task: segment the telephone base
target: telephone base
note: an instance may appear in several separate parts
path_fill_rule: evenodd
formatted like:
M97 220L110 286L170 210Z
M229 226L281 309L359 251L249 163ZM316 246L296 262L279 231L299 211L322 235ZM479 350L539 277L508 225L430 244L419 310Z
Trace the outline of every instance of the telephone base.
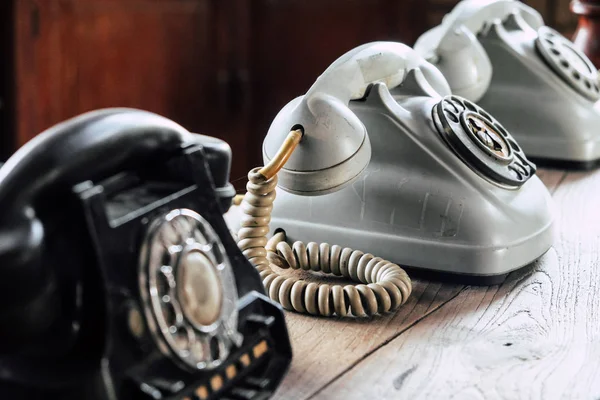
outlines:
M440 282L452 284L457 284L477 286L491 286L503 284L511 273L518 271L522 273L526 273L534 269L537 259L532 262L511 272L498 275L474 275L451 272L447 272L404 266L402 266L411 278L423 279L429 281Z
M600 158L594 160L584 161L579 161L556 159L529 157L529 159L539 167L549 169L571 170L580 171L588 171L593 170L600 167Z
M535 126L525 126L515 127L512 133L529 160L533 162L539 167L561 168L580 170L588 170L597 168L600 164L600 138L590 138L588 133L594 131L596 123L592 124L584 121L575 129L567 131L553 130L548 127L542 127L536 131ZM541 139L533 133L550 132L556 135L563 135L563 137L548 137ZM503 109L494 114L502 114L505 120L511 121L508 115L509 110ZM534 120L550 121L542 116ZM600 117L600 113L596 114Z
M335 244L372 254L400 265L435 278L450 277L454 280L469 284L490 285L501 283L509 273L525 267L537 260L551 248L553 240L552 218L546 209L546 195L537 197L533 194L542 183L536 178L527 189L530 193L509 203L515 208L505 210L498 204L489 206L479 197L472 202L466 199L462 202L464 210L460 228L455 235L447 229L442 236L435 234L427 235L425 231L399 227L368 220L369 215L385 209L387 203L383 200L373 203L376 209L366 209L363 218L352 210L361 204L351 204L355 198L352 187L332 194L311 198L278 191L271 223L271 232L282 229L286 232L287 241L291 243L297 241ZM442 209L431 209L435 215L443 213L447 206L444 202ZM528 210L517 210L521 202L528 202ZM395 217L416 215L407 210L402 214ZM445 220L448 225L453 218L450 212ZM482 205L481 212L477 212L477 207ZM430 207L436 207L430 199ZM515 220L521 220L520 224L515 224Z

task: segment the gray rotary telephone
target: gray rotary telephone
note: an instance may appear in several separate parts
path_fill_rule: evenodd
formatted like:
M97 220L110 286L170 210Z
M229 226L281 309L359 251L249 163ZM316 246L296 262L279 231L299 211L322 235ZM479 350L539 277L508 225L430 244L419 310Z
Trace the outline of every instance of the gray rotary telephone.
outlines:
M322 315L345 315L348 308L356 315L386 311L403 302L410 291L410 281L395 263L417 269L465 276L483 283L497 282L511 271L528 264L546 252L552 244L552 208L549 193L535 173L536 169L501 123L475 103L451 93L447 82L437 69L409 47L399 43L375 42L358 47L339 58L322 74L304 96L294 99L281 110L272 123L263 144L263 159L268 166L278 165L277 176L254 170L250 174L249 192L242 203L245 215L238 244L259 270L270 297L288 309ZM273 266L324 272L342 276L361 283L357 287L310 283L274 272ZM268 223L274 233L267 244ZM285 153L291 140L296 150ZM330 247L326 240L339 244Z
M439 68L449 82L453 93L476 102L499 118L511 132L529 157L539 163L593 167L600 158L600 106L598 102L600 95L598 71L584 54L573 47L572 43L556 31L546 26L540 14L532 8L516 0L463 0L445 17L440 25L422 35L415 44L415 50Z

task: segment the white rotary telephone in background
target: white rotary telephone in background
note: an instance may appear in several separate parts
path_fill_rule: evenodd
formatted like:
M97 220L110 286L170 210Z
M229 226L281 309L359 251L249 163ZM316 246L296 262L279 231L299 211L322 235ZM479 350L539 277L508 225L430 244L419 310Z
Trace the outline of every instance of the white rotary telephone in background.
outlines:
M541 16L536 10L516 0L463 0L445 17L440 25L423 34L415 44L414 49L439 69L449 82L453 93L476 102L497 117L518 141L527 156L537 162L589 168L595 166L600 158L600 86L598 71L584 53L574 48L572 42L545 24Z

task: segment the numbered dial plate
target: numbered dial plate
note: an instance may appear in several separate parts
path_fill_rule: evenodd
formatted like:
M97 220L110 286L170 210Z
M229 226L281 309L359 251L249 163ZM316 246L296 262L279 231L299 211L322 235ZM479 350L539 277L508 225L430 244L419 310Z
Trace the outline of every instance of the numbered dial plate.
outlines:
M535 174L536 166L528 160L514 139L498 121L477 105L463 98L456 96L447 96L433 108L433 119L437 129L444 140L465 163L478 173L490 181L504 186L519 187Z
M573 43L556 31L548 27L544 26L538 30L538 37L535 43L538 51L542 57L557 74L577 91L584 96L593 101L600 99L600 90L597 70L586 55L574 47Z
M142 249L140 267L140 291L148 324L158 346L165 355L170 357L174 355L179 362L192 369L211 369L221 364L228 356L233 345L240 345L241 338L237 330L237 292L232 268L220 239L208 222L195 212L187 209L172 210L151 224Z

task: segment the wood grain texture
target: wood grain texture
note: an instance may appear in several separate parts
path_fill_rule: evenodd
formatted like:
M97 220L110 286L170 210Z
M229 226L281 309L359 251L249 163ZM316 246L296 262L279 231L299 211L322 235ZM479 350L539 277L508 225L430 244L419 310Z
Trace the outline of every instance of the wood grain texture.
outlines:
M15 81L16 133L15 148L51 126L85 112L107 107L130 107L154 112L173 120L189 130L225 139L233 149L232 176L243 176L255 164L247 162L247 121L238 113L232 114L228 100L237 96L232 95L227 73L232 67L230 58L236 38L230 35L229 22L230 13L226 6L211 0L55 0L11 0L15 5L15 76L10 78Z
M201 113L211 117L214 111L207 96L198 96L203 90L212 95L208 83L215 74L213 64L205 62L213 53L212 43L214 39L209 23L211 17L206 0L181 0L173 2L142 0L117 1L75 0L59 0L50 2L38 0L17 0L17 83L19 87L19 96L28 102L20 105L19 145L48 127L80 113L103 107L137 107L165 115L192 129L198 129L196 114Z
M560 184L553 195L557 206L556 235L554 247L529 269L512 273L503 285L488 287L469 287L434 313L367 358L318 394L315 398L379 398L542 399L598 399L600 395L600 295L600 213L596 211L600 196L600 171L584 173L570 173L562 180L563 173L558 171L541 173L546 184Z
M358 320L330 318L318 318L286 311L286 321L291 339L294 358L289 372L273 399L307 399L330 382L343 374L359 361L385 344L456 296L464 286L458 285L448 285L415 280L413 284L413 292L409 300L395 314L378 317L368 320Z
M359 369L364 374L361 361L373 353L386 352L390 342L394 343L403 337L406 330L410 332L426 322L428 318L441 312L440 307L449 302L454 305L456 296L463 297L461 290L471 291L474 289L457 284L446 284L421 280L414 280L414 291L409 301L394 315L388 315L370 320L364 320L317 318L286 311L286 320L291 337L294 355L291 369L273 399L304 399L312 397L331 382L336 381L334 385L318 396L322 398L363 397L372 398L370 390L379 383L377 377L385 372L377 368L370 367L373 371L367 380L354 375L354 370ZM561 171L540 170L538 175L552 191L566 175ZM234 230L241 215L239 208L234 206L226 216L229 225ZM363 390L354 394L355 386ZM390 398L396 398L397 393L393 392ZM347 384L340 387L340 381ZM348 380L347 375L353 376Z

